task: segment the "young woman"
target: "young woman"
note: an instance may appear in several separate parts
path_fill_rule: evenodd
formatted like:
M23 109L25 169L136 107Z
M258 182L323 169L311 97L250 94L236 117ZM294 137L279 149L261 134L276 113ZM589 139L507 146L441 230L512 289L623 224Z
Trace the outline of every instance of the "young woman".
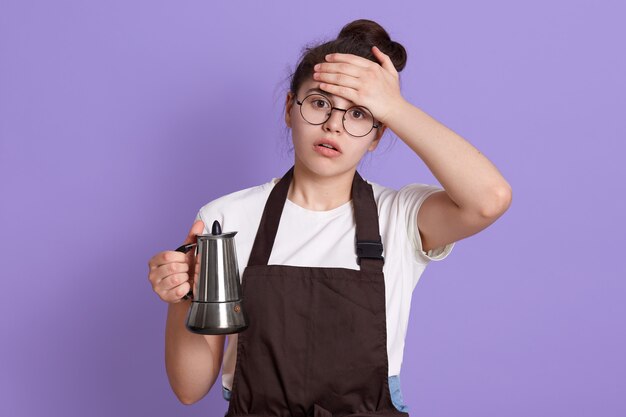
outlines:
M203 336L186 331L184 323L190 302L182 298L191 289L192 258L176 251L159 252L149 262L149 279L155 292L169 305L166 329L166 369L172 388L182 403L189 404L202 399L214 384L221 368L223 396L230 401L227 416L378 416L407 415L400 391L399 378L412 291L429 261L445 259L457 241L485 229L506 211L511 201L511 188L490 161L468 142L405 100L400 91L398 73L406 63L406 51L378 24L369 20L357 20L343 27L337 39L306 50L293 75L286 99L285 121L292 133L295 158L293 167L280 178L218 198L201 208L185 243L193 242L197 234L207 233L214 219L219 221L225 231L238 231L236 242L243 287L243 300L250 324L244 332L228 336L228 346L224 354L225 336ZM363 180L355 169L365 153L375 150L388 127L422 159L445 189L425 184L409 184L398 191Z

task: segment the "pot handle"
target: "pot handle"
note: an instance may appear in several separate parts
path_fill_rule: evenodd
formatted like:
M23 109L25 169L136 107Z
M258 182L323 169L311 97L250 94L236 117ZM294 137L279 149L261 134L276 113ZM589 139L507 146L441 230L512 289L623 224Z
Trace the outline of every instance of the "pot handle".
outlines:
M179 247L175 250L179 252L186 253L190 250L195 246L197 246L197 243L189 243L191 244L186 244ZM193 292L191 288L190 291L184 297L183 295L183 299L187 300L188 299L192 299L193 301Z

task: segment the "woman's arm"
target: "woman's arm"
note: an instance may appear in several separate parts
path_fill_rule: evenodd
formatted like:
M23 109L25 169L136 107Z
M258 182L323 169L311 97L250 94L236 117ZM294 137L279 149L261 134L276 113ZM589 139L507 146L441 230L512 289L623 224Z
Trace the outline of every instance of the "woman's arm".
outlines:
M192 282L189 271L196 271L195 258L187 254L169 250L157 253L148 263L149 272L148 277L154 291L164 301L168 303L168 308L165 333L165 365L170 384L175 394L182 403L189 404L196 402L206 395L217 379L222 361L224 342L224 336L204 336L188 331L185 324L191 301L180 298L189 292ZM196 243L196 235L203 233L204 227L202 220L197 219L192 226L183 244Z
M512 191L510 186L497 169L482 153L460 136L409 102L402 100L389 115L386 125L410 147L423 161L442 185L445 191L432 194L425 200L420 209L417 221L423 245L425 251L451 243L479 232L490 225L509 208L512 198Z
M321 82L320 88L332 94L338 95L368 108L378 120L395 132L425 163L444 188L444 192L435 193L427 198L420 209L417 220L424 250L429 250L474 234L491 224L508 209L512 198L511 187L491 162L467 141L404 99L400 91L399 75L390 58L374 45L371 52L380 60L380 65L362 57L349 54L334 53L326 56L327 62L315 65L313 78ZM376 141L380 140L384 128L377 136Z
M169 304L166 327L165 360L167 373L171 387L180 401L185 404L192 404L198 401L206 395L214 384L219 374L222 363L225 335L201 335L193 333L186 329L185 324L186 317L191 301L183 300L178 303Z

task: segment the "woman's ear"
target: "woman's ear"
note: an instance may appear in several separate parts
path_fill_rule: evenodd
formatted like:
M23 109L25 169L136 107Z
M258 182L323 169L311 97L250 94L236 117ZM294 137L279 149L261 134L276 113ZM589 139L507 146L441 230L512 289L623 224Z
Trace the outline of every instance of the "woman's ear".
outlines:
M291 128L291 115L290 117L291 109L292 107L294 102L293 97L294 97L292 92L290 90L287 94L286 100L285 111L285 122L288 127Z

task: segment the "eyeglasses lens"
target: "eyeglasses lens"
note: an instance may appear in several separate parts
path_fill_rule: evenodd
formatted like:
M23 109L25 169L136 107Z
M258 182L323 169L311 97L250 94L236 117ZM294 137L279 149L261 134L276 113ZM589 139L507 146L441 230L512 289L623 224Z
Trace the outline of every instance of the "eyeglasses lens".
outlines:
M350 134L354 136L365 136L372 130L374 123L373 115L364 107L355 106L348 109L343 116L343 121L344 129ZM308 122L315 125L323 124L330 117L332 105L330 101L325 97L321 95L309 95L304 100L301 107L301 113L304 119Z

